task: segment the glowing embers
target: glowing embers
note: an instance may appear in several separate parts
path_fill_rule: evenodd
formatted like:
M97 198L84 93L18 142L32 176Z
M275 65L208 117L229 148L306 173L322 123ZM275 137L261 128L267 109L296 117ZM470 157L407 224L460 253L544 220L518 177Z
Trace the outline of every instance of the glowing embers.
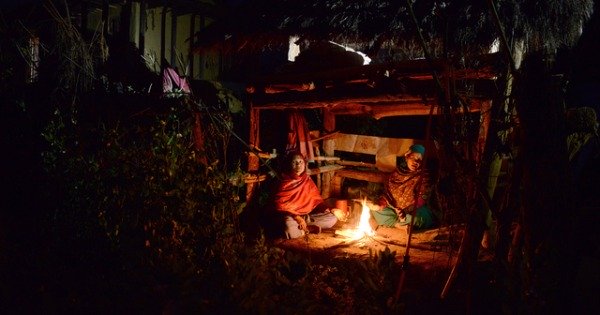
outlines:
M343 236L355 240L360 239L366 236L370 237L375 235L375 231L371 227L369 223L370 215L370 209L367 205L366 199L361 202L362 206L361 214L356 228L350 229L336 230L335 234Z

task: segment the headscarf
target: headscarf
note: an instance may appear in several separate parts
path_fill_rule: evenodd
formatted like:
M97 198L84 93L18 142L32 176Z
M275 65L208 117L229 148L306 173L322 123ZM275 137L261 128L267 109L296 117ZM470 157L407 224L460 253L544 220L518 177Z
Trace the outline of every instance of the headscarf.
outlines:
M424 156L425 152L425 147L422 145L418 144L414 144L410 146L409 150L412 152L419 153Z

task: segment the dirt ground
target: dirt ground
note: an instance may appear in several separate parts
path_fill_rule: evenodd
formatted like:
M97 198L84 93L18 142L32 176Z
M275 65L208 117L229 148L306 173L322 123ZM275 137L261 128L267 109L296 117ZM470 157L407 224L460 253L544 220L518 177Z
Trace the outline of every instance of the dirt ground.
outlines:
M406 283L400 297L409 305L405 312L407 314L465 314L465 299L457 288L456 280L447 281L456 262L459 248L464 229L463 225L441 227L419 231L413 231L408 256ZM374 255L388 248L395 256L399 266L403 265L407 245L408 235L406 228L400 228L378 227L373 236L351 237L344 236L350 231L356 230L356 224L343 224L339 223L331 229L324 230L317 234L309 234L297 239L285 240L280 240L275 244L281 248L292 251L307 254L313 262L321 262L325 263L329 260L337 258L353 259L367 259L370 255ZM485 285L476 291L478 295L477 301L483 301L471 305L474 314L484 310L489 314L502 314L498 312L489 313L490 305L497 302L487 297L496 294L488 286L485 277L481 276L481 282ZM485 254L481 251L479 261L485 263L491 261L491 253ZM480 294L485 298L479 298ZM495 309L501 310L499 306Z
M330 229L324 230L317 234L308 234L303 237L296 239L278 241L277 246L286 249L310 253L316 256L322 255L330 258L343 257L366 258L371 254L375 254L388 248L396 254L398 263L402 263L406 252L408 237L408 232L406 228L391 228L382 226L378 227L373 236L369 236L359 233L355 235L352 231L356 231L356 223L340 223ZM412 232L411 242L408 254L411 265L418 265L424 269L449 269L455 264L463 226L452 226Z

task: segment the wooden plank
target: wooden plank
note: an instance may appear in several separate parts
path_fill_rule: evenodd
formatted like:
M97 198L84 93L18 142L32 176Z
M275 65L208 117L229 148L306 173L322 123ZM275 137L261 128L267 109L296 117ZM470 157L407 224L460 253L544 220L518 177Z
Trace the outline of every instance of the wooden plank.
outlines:
M331 156L315 156L314 159L316 161L339 161L340 159L339 157Z
M331 138L332 138L336 137L339 132L340 131L336 131L334 132L329 133L322 135L320 135L315 138L312 138L311 141L314 142L324 140L328 140Z
M414 139L391 138L349 134L340 134L335 140L336 142L335 146L337 151L341 151L375 155L375 166L382 171L391 171L395 169L397 156L401 156L408 150L411 145L415 143Z
M341 160L336 162L337 164L345 166L362 167L364 167L376 169L376 165L372 163L359 162L355 161L354 161Z
M266 77L257 77L252 80L252 86L285 85L296 85L301 86L307 82L346 81L353 81L386 77L391 73L394 78L399 78L432 79L432 70L442 74L449 62L441 59L430 61L423 59L409 60L385 64L373 64L326 70L327 71L303 72L295 71L293 72L273 75ZM451 73L452 79L495 79L497 76L497 72L492 65L498 57L497 54L491 54L487 56L481 56L488 59L482 67L475 68L459 69Z
M340 170L344 168L345 167L341 165L337 165L333 164L335 165L327 165L308 169L307 172L310 175L316 175L318 174L332 172Z
M244 177L244 182L247 184L251 183L255 183L265 181L268 177L268 175L266 174L245 174Z
M263 85L271 83L303 83L313 81L339 80L341 77L345 80L354 80L367 77L380 76L385 75L386 71L389 73L393 71L395 75L406 74L414 75L419 74L425 75L430 74L433 66L433 70L441 70L446 61L442 60L435 60L431 62L423 59L417 60L409 60L386 64L379 64L365 65L334 69L329 69L325 71L299 73L297 72L274 75L267 77L261 77L253 79L253 84L258 85Z
M329 108L334 115L364 115L371 116L377 119L395 116L420 116L429 115L431 108L431 104L434 104L434 116L440 112L436 101L433 99L410 101L402 99L391 100L385 97L371 98L349 99L334 102L326 101L302 102L295 102L273 103L255 107L263 110L268 109L275 110L298 109ZM481 109L481 105L486 100L472 99L469 108L469 112L479 112ZM464 109L461 108L456 111L462 113Z
M275 158L279 155L277 153L259 152L248 152L248 154L254 154L258 156L259 158L266 159L270 159Z
M336 172L336 177L340 177L351 178L359 180L362 180L375 183L383 183L388 176L389 172L372 171L366 171L347 169L343 169Z

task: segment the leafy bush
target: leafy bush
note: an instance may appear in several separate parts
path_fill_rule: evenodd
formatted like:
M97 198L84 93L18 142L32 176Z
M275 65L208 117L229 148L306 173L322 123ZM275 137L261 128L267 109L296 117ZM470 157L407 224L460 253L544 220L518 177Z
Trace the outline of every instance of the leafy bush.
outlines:
M327 311L337 314L359 312L377 313L388 308L385 303L396 277L395 253L384 251L365 260L337 259L326 264L314 264L304 255L285 251L273 245L261 235L256 239L247 239L238 227L238 219L245 206L239 195L244 193L242 184L236 186L228 179L240 177L239 162L231 171L227 169L224 157L231 129L226 114L203 113L208 122L203 127L206 144L203 153L193 147L192 125L195 109L191 102L176 101L168 108L150 115L137 115L124 122L104 122L91 126L57 110L53 119L43 134L49 146L43 154L46 171L51 175L47 191L56 200L50 220L57 253L75 256L91 269L104 262L106 269L117 270L91 278L90 282L110 280L111 286L130 296L124 298L122 307L135 301L137 311L148 311L157 307L177 312L317 313ZM97 290L107 290L106 285L97 285Z

